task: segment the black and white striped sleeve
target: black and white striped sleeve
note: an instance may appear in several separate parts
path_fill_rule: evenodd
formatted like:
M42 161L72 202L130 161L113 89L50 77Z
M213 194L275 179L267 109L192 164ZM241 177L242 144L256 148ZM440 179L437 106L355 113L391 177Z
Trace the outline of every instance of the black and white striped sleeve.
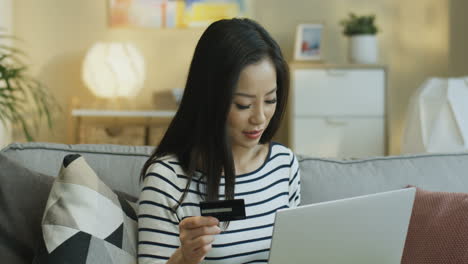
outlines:
M157 161L159 162L151 166L143 182L142 190L139 199L138 226L138 264L147 264L166 263L171 256L180 245L178 225L180 221L177 213L173 211L173 207L177 205L181 188L177 186L177 176L173 168L163 161Z
M293 208L299 206L301 198L300 189L300 170L298 161L296 155L295 155L291 152L292 159L290 165L289 187L289 207Z

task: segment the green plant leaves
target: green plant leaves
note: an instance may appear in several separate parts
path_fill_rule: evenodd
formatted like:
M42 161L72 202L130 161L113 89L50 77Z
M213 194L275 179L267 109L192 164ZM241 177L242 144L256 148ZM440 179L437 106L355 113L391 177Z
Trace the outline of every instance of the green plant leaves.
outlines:
M26 56L21 50L2 44L0 46L0 119L3 123L8 122L19 126L22 130L25 137L28 141L33 141L34 132L38 130L40 124L45 117L50 129L52 126L52 114L60 110L58 102L49 94L47 89L42 83L27 75L27 66L21 61L21 57ZM0 40L4 38L11 38L11 37L0 34Z
M375 15L363 16L358 16L351 12L348 18L341 21L340 24L344 27L343 34L347 36L351 36L365 34L369 34L374 35L378 33L379 31L375 24Z

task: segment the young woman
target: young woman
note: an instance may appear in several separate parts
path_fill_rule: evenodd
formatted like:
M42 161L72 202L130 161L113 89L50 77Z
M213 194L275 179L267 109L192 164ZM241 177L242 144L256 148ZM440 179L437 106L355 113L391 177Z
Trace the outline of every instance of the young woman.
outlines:
M281 118L285 110L289 86L289 76L288 67L277 44L263 27L249 19L219 20L210 25L200 38L194 53L182 101L176 114L160 144L144 166L142 172L143 186L139 202L139 218L138 259L140 264L155 263L197 264L202 263L267 263L275 214L278 209L298 206L300 199L300 177L297 159L290 149L270 141L280 125ZM247 219L220 224L217 218L200 216L199 201L245 199Z

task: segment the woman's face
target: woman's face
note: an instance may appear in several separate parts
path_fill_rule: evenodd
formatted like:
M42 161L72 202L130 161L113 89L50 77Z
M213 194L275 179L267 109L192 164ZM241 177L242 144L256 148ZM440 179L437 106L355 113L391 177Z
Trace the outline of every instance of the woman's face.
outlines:
M241 72L234 95L233 100L228 117L228 132L231 139L232 148L242 147L247 148L252 148L258 145L260 139L263 133L266 129L276 109L277 95L276 72L273 64L269 58L265 58L259 62L245 67Z

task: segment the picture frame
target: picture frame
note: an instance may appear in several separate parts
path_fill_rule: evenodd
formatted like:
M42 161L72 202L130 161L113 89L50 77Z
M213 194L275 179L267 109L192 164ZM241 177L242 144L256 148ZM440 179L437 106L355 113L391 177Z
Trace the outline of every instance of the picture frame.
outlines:
M111 28L179 28L206 27L214 21L225 18L242 17L248 17L252 16L252 0L107 0L108 26Z
M322 53L322 42L324 25L320 23L310 23L308 24L298 24L296 31L296 35L294 51L294 59L298 61L319 61L323 60Z

